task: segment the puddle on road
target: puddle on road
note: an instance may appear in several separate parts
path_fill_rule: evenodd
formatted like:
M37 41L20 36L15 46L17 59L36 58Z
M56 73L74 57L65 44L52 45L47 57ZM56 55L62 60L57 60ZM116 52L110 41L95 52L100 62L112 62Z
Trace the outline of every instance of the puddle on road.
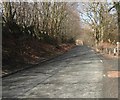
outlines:
M108 77L111 78L119 78L120 76L120 71L108 71L107 74Z

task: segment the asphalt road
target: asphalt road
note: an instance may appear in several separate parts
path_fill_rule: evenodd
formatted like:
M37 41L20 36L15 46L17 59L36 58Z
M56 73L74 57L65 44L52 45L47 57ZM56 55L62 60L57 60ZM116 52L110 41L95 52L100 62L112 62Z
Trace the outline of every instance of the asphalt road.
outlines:
M3 89L3 94L2 92L3 98L117 98L118 96L118 79L116 78L109 78L107 74L107 72L113 68L117 70L118 65L116 59L110 61L105 59L99 54L95 53L92 49L86 46L79 46L74 48L68 52L52 60L48 61L43 64L36 66L38 67L28 69L15 74L11 75L7 77L3 78ZM108 67L109 63L111 67ZM109 62L114 62L112 63Z

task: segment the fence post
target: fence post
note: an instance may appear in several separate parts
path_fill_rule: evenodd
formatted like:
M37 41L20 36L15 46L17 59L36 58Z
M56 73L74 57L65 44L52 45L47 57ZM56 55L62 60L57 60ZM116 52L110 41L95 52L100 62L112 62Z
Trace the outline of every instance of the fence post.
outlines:
M117 55L119 55L119 49L120 43L119 42L115 43L117 44Z
M115 47L113 51L115 57L116 54L116 49Z

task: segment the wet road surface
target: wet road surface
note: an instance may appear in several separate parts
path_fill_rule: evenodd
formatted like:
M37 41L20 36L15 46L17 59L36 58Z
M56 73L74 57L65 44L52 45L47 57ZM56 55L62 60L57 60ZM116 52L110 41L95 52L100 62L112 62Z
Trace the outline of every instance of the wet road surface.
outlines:
M98 54L96 53L90 48L86 46L79 46L74 48L68 52L52 60L48 61L43 64L36 66L38 67L28 69L4 78L3 79L3 98L117 98L118 96L118 79L116 78L108 78L107 73L109 69L106 67L108 63L105 59ZM117 71L117 60L114 61L113 60L111 61L115 62L110 65L114 65Z

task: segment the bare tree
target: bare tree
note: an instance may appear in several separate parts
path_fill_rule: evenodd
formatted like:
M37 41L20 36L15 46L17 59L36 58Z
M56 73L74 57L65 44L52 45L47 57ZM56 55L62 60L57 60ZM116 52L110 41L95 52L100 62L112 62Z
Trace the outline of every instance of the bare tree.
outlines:
M106 30L111 27L113 22L114 22L114 17L113 19L112 13L111 15L108 11L109 4L105 3L96 2L98 3L93 2L93 3L82 4L86 7L82 8L84 9L83 11L79 11L82 17L82 20L87 24L93 29L93 37L95 38L95 42L96 46L97 47L100 42L106 41L110 40L110 31ZM107 35L108 33L109 35Z

